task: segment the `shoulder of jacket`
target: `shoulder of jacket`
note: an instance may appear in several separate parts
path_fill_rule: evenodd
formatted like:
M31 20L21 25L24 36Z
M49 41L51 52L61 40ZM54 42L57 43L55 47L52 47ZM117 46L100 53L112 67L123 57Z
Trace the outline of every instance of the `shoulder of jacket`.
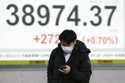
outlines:
M53 54L57 54L60 50L60 49L61 48L57 47L53 49L52 52Z
M76 43L76 47L80 52L89 53L91 52L89 48L87 48L87 47L84 42L83 42L79 40L77 40Z

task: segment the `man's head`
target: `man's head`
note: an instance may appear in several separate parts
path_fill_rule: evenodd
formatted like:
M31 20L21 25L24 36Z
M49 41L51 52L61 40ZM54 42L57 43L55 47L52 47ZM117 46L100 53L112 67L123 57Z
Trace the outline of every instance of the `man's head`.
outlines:
M74 47L77 37L76 33L72 30L69 30L68 29L64 30L59 36L59 39L61 43L61 46L64 52L67 53L71 53Z
M78 38L77 37L76 33L72 30L69 30L67 29L63 31L59 36L59 40L62 42L69 44L73 42L76 42L74 41Z

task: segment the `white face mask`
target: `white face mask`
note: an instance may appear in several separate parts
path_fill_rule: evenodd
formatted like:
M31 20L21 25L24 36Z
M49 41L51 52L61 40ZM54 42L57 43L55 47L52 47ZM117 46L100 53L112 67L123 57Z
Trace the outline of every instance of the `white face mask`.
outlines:
M66 53L71 53L74 47L74 45L72 46L61 46L63 51Z

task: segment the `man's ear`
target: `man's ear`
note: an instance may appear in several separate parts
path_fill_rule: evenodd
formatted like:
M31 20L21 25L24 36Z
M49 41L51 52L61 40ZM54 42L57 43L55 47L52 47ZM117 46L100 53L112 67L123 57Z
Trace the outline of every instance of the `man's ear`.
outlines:
M76 39L74 42L74 46L76 43Z

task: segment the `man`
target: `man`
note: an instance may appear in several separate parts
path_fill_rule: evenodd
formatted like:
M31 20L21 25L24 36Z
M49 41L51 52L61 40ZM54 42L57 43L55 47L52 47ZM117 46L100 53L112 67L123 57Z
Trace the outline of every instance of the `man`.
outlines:
M90 77L92 72L91 69L91 65L90 60L88 54L89 56L90 51L85 45L84 43L78 40L77 41L77 36L75 32L72 30L64 30L59 36L60 44L59 42L58 47L53 50L50 56L49 62L48 64L47 71L48 83L89 83Z

